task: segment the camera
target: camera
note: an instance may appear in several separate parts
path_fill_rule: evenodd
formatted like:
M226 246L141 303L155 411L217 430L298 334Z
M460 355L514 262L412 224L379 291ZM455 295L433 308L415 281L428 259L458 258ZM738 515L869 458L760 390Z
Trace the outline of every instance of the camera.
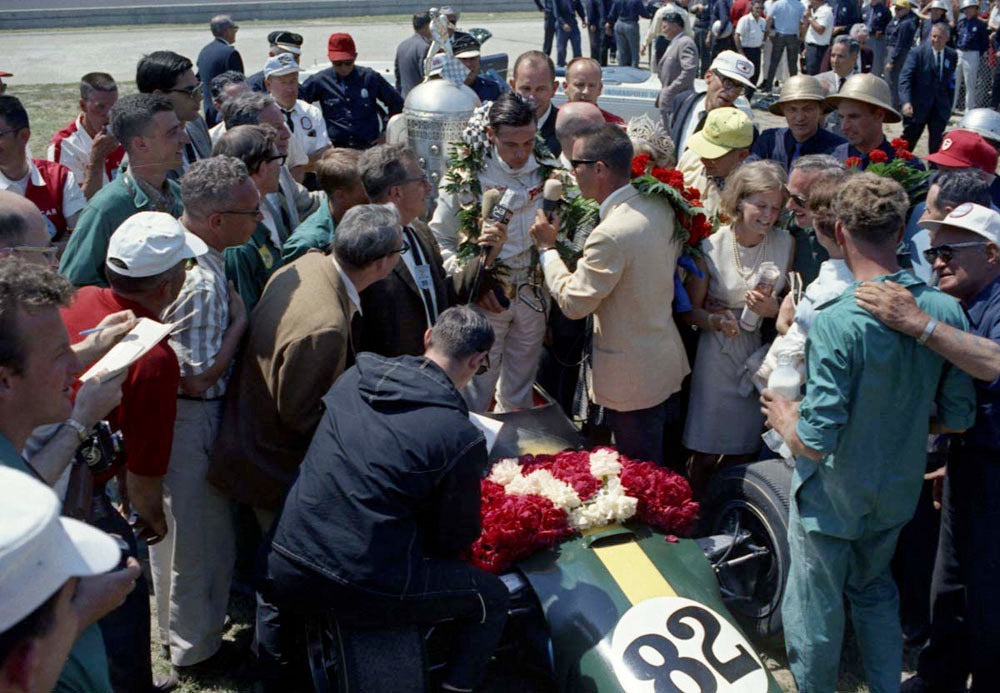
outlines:
M95 477L104 474L110 470L120 454L123 435L120 431L112 431L110 425L107 421L99 421L94 427L89 435L78 447L75 454L75 461L88 467Z

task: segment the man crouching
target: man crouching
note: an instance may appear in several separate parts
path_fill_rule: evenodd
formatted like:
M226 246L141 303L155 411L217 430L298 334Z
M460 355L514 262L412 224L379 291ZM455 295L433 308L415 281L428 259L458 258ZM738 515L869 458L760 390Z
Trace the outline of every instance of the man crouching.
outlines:
M467 306L445 310L424 337L425 355L387 359L370 353L359 354L356 365L339 378L323 399L326 409L277 522L268 557L268 577L282 606L309 613L330 609L341 623L366 626L424 624L452 617L459 621L456 649L441 679L446 690L471 691L480 681L487 662L501 635L506 617L507 590L499 579L457 559L480 533L480 479L488 461L484 437L469 421L467 407L459 391L480 370L495 339L487 318Z

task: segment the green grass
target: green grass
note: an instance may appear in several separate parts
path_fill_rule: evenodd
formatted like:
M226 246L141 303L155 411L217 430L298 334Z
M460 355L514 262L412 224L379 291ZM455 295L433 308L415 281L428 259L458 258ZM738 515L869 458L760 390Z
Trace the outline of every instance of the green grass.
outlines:
M77 82L66 84L40 84L30 85L10 84L6 94L18 97L28 112L31 128L31 135L29 143L32 154L35 158L45 159L49 141L53 135L71 122L79 113L79 89ZM120 83L121 94L128 93L135 90L135 83Z

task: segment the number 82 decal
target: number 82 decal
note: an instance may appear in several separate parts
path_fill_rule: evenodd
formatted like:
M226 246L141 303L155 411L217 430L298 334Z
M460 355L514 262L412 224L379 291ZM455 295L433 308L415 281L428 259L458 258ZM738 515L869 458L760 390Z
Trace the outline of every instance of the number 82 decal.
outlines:
M734 626L709 608L692 600L678 597L659 597L644 601L630 608L618 622L612 636L612 656L615 672L625 693L765 693L768 689L768 678L765 669L753 649Z

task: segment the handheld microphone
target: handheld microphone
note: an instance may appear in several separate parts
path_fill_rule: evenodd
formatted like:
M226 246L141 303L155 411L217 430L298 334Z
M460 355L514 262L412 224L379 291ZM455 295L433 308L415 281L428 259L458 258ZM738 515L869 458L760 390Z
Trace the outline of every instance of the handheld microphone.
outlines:
M499 224L504 224L508 223L512 215L511 205L513 204L515 194L513 190L507 188L502 195L498 203L492 208L488 218ZM489 190L487 194L491 192L500 193L496 190Z
M484 220L492 217L494 209L500 202L502 194L498 189L489 189L482 195L481 210L481 218Z
M561 181L554 179L550 179L545 181L543 189L543 204L542 209L548 221L552 223L557 213L559 203L563 193L563 185Z

